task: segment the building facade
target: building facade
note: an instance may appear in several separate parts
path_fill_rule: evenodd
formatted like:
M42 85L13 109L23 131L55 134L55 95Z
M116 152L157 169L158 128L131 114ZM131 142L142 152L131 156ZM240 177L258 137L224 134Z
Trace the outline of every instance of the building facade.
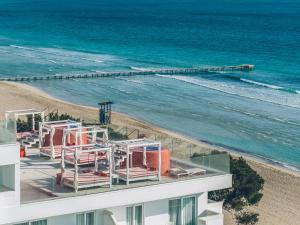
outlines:
M224 161L224 159L217 161L216 157L225 157L221 156L209 156L209 162L200 166L206 170L205 174L195 176L188 174L182 178L166 177L158 181L139 181L129 184L123 183L104 188L101 187L81 190L77 192L56 184L56 164L50 160L42 159L32 151L24 158L20 159L20 145L16 142L13 134L14 130L6 127L0 127L0 225L198 225L223 225L222 202L213 202L208 200L208 192L231 187L232 183L232 177L229 171L220 171L217 163Z

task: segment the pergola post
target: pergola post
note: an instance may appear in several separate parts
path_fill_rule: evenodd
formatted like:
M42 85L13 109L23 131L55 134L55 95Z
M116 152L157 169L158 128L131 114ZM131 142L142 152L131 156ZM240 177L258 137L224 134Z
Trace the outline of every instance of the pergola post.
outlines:
M61 177L60 184L62 184L63 180L63 176L65 172L65 159L64 161L65 155L65 148L64 145L62 149L61 164Z
M95 172L98 172L98 163L97 156L98 152L96 151L95 150L94 158L94 162L95 166L94 164L95 168Z
M144 145L143 150L143 165L146 166L147 166L147 161L146 156L147 158L146 153L146 148Z
M112 153L112 149L111 148L107 151L108 155L109 165L109 170L110 184L110 189L112 186L112 163L113 161L112 156L113 158Z
M39 149L41 149L42 145L42 132L43 128L42 130L43 123L41 122L39 122Z
M158 147L158 179L160 182L161 178L161 144L159 144Z
M35 117L34 119L35 115L33 112L32 117L32 131L35 131Z
M50 131L50 133L49 137L50 135L49 139L50 137L50 142L51 154L51 158L54 159L55 159L55 153L53 139L55 131L55 128L51 128Z
M78 165L78 156L77 147L75 147L75 151L74 155L75 153L74 159L75 157L75 167L74 178L75 190L77 193L78 189L78 168L79 170Z
M18 133L17 128L17 123L18 115L15 114L15 122L14 120L15 126L15 132Z
M126 184L129 185L129 162L130 164L129 159L129 149L130 151L128 144L126 147L127 152L126 150L127 157L126 162Z

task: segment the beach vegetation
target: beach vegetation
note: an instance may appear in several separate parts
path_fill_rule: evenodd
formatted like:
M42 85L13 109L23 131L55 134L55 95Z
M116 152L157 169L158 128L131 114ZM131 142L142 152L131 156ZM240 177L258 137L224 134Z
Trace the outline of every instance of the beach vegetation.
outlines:
M78 121L79 123L80 119L78 118L76 118L66 113L60 114L57 112L50 112L48 115L48 120L51 121L67 120Z
M233 177L233 183L232 188L228 189L214 191L209 193L209 198L216 201L224 201L224 207L228 210L232 210L238 212L236 216L236 220L242 222L239 224L255 224L255 221L258 220L258 215L247 212L240 213L246 206L257 205L263 196L262 192L264 184L264 179L253 169L250 166L242 157L238 158L234 158L230 156L230 171ZM254 223L246 222L248 220Z
M123 134L115 130L110 127L108 129L109 136L111 140L124 140L128 139L128 136L125 134Z
M259 214L258 213L243 211L245 212L237 213L236 216L236 221L238 225L254 225L258 222L259 218Z
M224 207L228 209L233 209L238 211L244 209L242 208L248 205L254 205L258 204L261 199L263 195L261 191L262 191L264 183L264 179L254 170L249 166L245 160L241 157L237 159L230 157L230 171L233 176L233 184L232 188L223 190L214 191L209 193L209 198L217 201L224 200Z

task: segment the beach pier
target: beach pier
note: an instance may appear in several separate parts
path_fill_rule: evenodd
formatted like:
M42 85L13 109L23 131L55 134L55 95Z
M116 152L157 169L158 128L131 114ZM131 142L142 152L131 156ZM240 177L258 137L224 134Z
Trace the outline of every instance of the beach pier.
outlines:
M163 75L171 75L188 74L192 75L193 74L205 73L214 72L224 72L247 71L252 71L255 66L250 64L241 64L243 65L231 66L212 67L190 68L181 68L167 69L145 70L130 71L112 72L101 72L97 73L77 74L71 74L73 75L67 74L52 75L38 76L27 76L5 77L0 77L0 81L11 81L20 82L28 81L51 80L75 79L90 78L112 77L125 76L129 76L154 75L158 74Z

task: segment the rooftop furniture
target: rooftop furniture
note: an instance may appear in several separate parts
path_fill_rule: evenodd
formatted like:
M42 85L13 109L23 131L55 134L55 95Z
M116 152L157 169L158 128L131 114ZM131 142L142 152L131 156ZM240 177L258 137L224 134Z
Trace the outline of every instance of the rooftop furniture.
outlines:
M85 145L65 146L62 149L62 155L61 180L61 184L73 188L76 192L80 189L92 187L108 186L111 187L112 183L112 173L111 152L111 148L103 146L96 144L89 144ZM88 157L88 162L90 166L86 169L86 157ZM67 168L66 164L67 159L72 166Z
M176 168L171 168L170 171L170 175L174 177L179 178L185 176L202 175L206 173L206 170L199 168L193 168L185 169L178 167L174 167Z
M119 179L125 181L127 185L131 182L135 181L144 180L161 180L161 142L151 140L143 138L145 139L135 139L131 140L115 141L111 142L113 145L114 164L113 168L113 172L117 175ZM157 147L158 155L157 166L155 170L150 168L147 164L147 159L146 155L147 147ZM140 151L143 150L143 161L141 165L134 165L133 158L133 151Z
M73 153L76 149L72 145L82 145L82 153L78 156L77 163L82 164L80 165L94 163L94 156L95 152L90 152L89 150L96 147L96 148L103 147L103 148L107 147L108 135L108 130L95 126L89 126L87 127L83 127L67 128L63 130L63 147L65 150L63 153L64 156L63 159L65 163L74 165L76 160ZM100 158L102 152L98 152Z
M24 146L26 150L28 147L32 147L38 144L39 140L38 133L38 129L40 128L37 128L35 118L36 120L36 116L40 116L42 123L44 120L44 111L42 111L34 109L23 109L21 110L16 110L6 111L5 114L5 120L6 118L5 127L7 128L12 125L15 127L16 137L22 146ZM27 116L27 122L31 122L32 127L25 131L19 131L17 122L20 117L24 116L22 117ZM13 122L13 124L9 123Z
M61 156L62 147L63 143L63 130L66 129L74 128L78 128L82 127L81 122L74 121L70 120L62 120L60 121L56 121L42 122L40 123L39 132L39 142L40 154L51 158L52 159L60 158Z
M14 119L12 120L16 121L18 120L20 116L31 116L32 122L32 130L30 131L34 131L35 129L35 116L40 114L42 122L44 121L44 111L42 111L34 109L23 109L21 110L16 110L6 111L5 113L6 125L6 127L10 119ZM13 118L11 118L11 115L13 115Z

